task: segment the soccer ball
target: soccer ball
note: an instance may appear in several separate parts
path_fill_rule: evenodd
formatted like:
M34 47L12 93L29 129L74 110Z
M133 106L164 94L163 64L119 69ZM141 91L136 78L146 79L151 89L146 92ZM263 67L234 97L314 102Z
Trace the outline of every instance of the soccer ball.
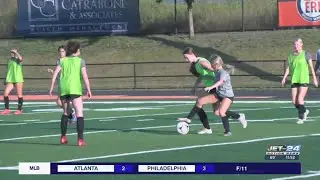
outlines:
M184 135L188 134L189 130L189 124L185 122L179 122L177 125L177 132L180 134Z

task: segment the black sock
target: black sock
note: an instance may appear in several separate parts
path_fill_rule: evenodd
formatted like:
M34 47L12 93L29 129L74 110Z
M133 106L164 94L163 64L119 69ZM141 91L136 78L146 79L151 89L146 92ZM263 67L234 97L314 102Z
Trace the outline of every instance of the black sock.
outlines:
M66 115L62 115L61 120L61 125L60 123L61 129L61 135L64 136L66 135L68 123L68 116Z
M4 96L5 109L9 109L9 97L8 96Z
M197 114L200 110L202 108L199 108L199 107L195 105L192 109L187 117L188 119L192 119L196 113Z
M198 113L200 120L202 123L204 127L204 128L209 129L210 129L210 128L207 116L204 110L201 108Z
M21 112L23 103L23 97L19 98L18 99L18 110L20 110Z
M226 111L226 115L229 117L233 118L234 119L239 119L240 118L240 114L232 111L227 110L229 111Z
M77 125L78 139L83 139L84 127L84 118L82 117L78 117L77 120Z
M304 115L304 114L306 111L306 109L304 105L303 104L299 104L298 107L299 119L303 119Z
M224 130L225 128L225 133L226 133L230 132L229 121L228 116L223 116L225 117L221 117L221 119L223 124Z

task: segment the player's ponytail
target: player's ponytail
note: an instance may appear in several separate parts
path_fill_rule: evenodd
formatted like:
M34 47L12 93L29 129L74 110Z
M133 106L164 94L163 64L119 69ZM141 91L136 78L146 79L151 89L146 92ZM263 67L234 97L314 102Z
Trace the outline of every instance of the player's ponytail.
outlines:
M227 71L230 75L233 75L235 70L235 67L233 65L227 64L223 64L223 69Z
M231 65L227 64L224 64L224 63L221 57L215 54L211 55L210 58L211 64L221 65L225 71L227 71L230 75L234 74L235 67Z

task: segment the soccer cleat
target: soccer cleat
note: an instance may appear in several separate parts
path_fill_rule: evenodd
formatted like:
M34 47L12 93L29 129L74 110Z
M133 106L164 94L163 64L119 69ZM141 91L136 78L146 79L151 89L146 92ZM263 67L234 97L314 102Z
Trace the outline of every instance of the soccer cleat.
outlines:
M295 123L299 124L303 124L304 122L304 120L302 119L300 119Z
M224 136L232 136L232 134L229 130L229 132L224 132Z
M68 122L68 124L75 124L77 122L77 118L74 112L73 113L69 115Z
M14 113L14 115L21 115L22 114L22 110L16 110Z
M307 119L307 117L310 112L311 111L307 110L306 111L303 116L303 119L300 119L295 123L300 124L304 124L304 121L308 120Z
M0 115L9 115L10 114L10 110L8 109L4 109L4 110L0 112Z
M200 135L205 134L212 134L212 130L210 129L209 129L204 128L204 129L198 132L198 134L202 134Z
M177 121L189 123L191 123L191 120L187 118L177 118Z
M77 117L74 111L72 114L72 123L78 122L77 121Z
M241 113L239 113L240 117L238 119L242 125L244 129L245 128L247 127L247 121L245 117L245 114Z
M77 142L78 146L85 146L86 144L83 139L78 139L78 144Z
M303 119L304 121L307 120L307 117L310 111L308 110L307 109L303 116Z
M61 136L60 140L60 144L67 144L68 142L66 136Z

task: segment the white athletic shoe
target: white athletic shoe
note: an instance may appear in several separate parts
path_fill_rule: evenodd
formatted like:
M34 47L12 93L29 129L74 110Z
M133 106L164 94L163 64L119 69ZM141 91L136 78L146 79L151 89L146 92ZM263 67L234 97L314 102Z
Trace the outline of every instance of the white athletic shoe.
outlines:
M304 122L304 120L302 119L300 119L295 123L299 124L303 124Z
M307 117L310 111L308 110L306 110L305 114L304 112L303 120L307 120Z
M239 113L240 117L238 119L242 125L244 129L245 128L247 127L247 121L245 117L245 114L241 113Z
M200 135L205 134L212 134L212 130L210 129L209 129L204 128L204 129L198 132L198 134L202 134Z
M187 118L177 118L177 121L189 123L191 123L191 120Z
M232 133L230 132L226 132L228 133L224 133L224 136L232 136Z
M304 124L304 121L308 120L307 119L307 117L310 112L311 111L307 110L306 111L303 116L303 119L300 119L295 123L300 124Z

